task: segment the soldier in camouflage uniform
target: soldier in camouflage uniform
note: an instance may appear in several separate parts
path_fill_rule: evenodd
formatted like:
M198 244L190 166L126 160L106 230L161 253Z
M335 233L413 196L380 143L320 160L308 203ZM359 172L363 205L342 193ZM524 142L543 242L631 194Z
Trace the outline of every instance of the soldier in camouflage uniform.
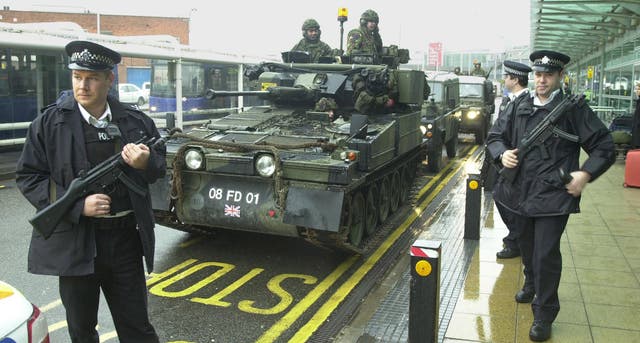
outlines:
M474 59L473 63L474 67L472 71L470 72L470 76L478 76L485 77L487 76L487 72L481 67L481 63L476 59Z
M360 25L358 28L351 30L348 34L346 55L350 55L356 53L372 54L376 57L382 55L382 42L378 27L379 19L378 14L370 9L363 13L360 19Z
M303 22L302 29L303 38L290 50L295 51L304 51L309 53L311 63L316 63L321 56L332 56L332 50L329 45L320 40L321 32L319 24L315 19L308 19Z

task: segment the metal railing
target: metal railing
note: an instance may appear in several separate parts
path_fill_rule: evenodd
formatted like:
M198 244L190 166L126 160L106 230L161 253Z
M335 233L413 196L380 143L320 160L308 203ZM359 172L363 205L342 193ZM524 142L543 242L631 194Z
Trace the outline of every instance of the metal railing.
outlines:
M596 114L601 121L608 127L611 123L618 115L618 114L626 112L626 110L609 106L590 106L591 108Z
M25 129L29 127L30 122L20 122L16 123L0 123L0 131L5 131L21 129ZM13 139L8 139L0 140L0 146L10 146L23 144L26 138L15 138Z
M233 108L214 109L206 110L199 110L183 112L183 117L187 116L192 119L183 122L185 127L195 127L206 123L213 119L217 118L215 115L220 115L219 118L227 114L235 113L243 109L234 106ZM172 119L174 112L158 112L156 113L147 114L154 120L157 128L173 128ZM23 129L27 129L32 122L18 122L16 123L0 123L0 131L7 131ZM0 139L0 146L11 146L24 144L26 138ZM214 114L214 118L198 119L196 117L211 116Z

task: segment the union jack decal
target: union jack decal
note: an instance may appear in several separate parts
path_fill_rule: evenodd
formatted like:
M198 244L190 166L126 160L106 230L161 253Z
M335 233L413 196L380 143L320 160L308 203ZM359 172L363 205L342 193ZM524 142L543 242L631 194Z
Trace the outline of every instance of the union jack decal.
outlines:
M240 218L240 206L229 205L225 204L224 213L225 216L236 217Z

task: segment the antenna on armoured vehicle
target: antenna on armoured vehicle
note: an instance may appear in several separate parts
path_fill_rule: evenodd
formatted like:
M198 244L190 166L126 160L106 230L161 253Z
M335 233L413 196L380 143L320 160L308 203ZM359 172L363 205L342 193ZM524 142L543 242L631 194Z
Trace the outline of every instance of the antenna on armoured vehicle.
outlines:
M338 9L338 17L337 19L340 23L340 55L344 55L343 44L343 38L344 30L343 25L348 19L348 9L344 7L342 7Z

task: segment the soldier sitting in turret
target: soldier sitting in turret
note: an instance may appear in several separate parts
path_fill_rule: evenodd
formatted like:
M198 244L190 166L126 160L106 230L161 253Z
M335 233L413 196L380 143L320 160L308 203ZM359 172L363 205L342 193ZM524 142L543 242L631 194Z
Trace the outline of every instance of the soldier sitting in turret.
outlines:
M472 71L470 72L470 76L476 76L487 77L487 72L481 67L481 63L476 59L474 59L473 63L474 67Z
M290 51L301 51L309 53L309 62L313 63L317 63L322 56L331 56L333 51L329 45L320 40L321 32L319 23L314 19L306 19L302 26L302 33L303 37Z
M371 54L376 58L381 56L383 52L383 46L378 26L379 20L378 14L373 10L369 9L361 15L359 27L352 30L348 33L347 46L346 55L361 54Z

